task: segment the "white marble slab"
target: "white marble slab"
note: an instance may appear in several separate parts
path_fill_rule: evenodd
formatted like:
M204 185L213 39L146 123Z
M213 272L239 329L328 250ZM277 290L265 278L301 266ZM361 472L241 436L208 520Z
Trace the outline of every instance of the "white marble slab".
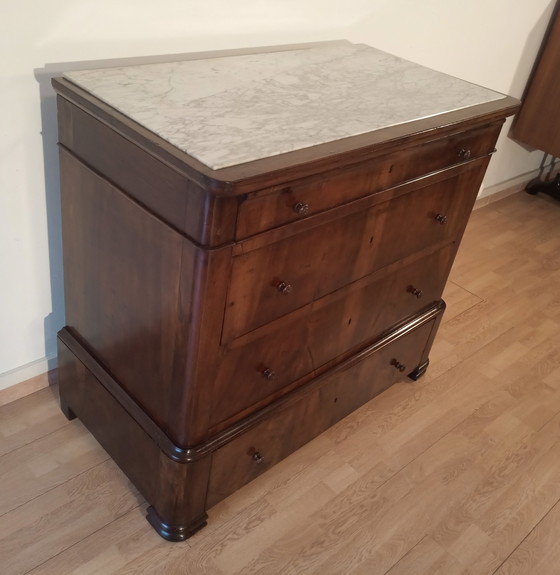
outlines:
M503 98L501 94L418 65L370 47L344 42L330 45L287 51L71 72L64 74L68 79L211 168L218 169L327 142Z

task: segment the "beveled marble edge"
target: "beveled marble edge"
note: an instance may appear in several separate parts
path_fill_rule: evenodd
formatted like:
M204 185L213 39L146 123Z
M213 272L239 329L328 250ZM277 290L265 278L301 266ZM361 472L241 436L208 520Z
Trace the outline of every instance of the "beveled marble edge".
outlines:
M301 149L502 99L503 95L361 44L338 42L331 45L298 48L289 50L110 68L65 73L66 78L209 167L215 170Z

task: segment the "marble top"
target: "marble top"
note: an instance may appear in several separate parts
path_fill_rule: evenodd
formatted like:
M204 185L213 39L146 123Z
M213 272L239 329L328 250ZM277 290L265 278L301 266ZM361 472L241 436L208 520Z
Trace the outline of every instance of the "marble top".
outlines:
M293 50L69 72L65 77L138 123L214 170L360 134L504 98L501 94L413 63L365 45L341 42Z

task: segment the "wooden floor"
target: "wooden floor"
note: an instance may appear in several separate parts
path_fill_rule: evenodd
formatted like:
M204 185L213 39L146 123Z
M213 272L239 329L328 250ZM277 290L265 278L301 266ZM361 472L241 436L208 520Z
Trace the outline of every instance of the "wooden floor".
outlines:
M560 202L519 193L474 212L445 294L448 309L431 356L431 366L423 380L396 385L209 512L209 525L187 542L171 544L158 537L144 519L146 503L78 421L67 422L58 409L56 387L43 390L0 408L0 574L80 574L279 574L456 575L560 574Z

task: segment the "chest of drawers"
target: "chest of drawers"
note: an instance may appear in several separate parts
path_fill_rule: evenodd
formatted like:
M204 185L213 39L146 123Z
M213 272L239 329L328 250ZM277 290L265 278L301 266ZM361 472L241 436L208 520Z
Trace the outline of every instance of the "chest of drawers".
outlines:
M319 143L302 144L270 153L263 142L261 155L253 159L226 138L214 144L230 150L229 163L213 166L213 147L195 156L157 130L103 92L105 84L119 84L119 75L112 69L53 80L58 98L66 309L67 325L59 334L59 371L61 406L68 417L78 416L150 502L148 520L164 538L182 541L206 523L206 510L396 382L422 376L443 310L442 291L504 118L516 110L516 100L484 91L469 102L458 96L458 106L369 129L375 109L364 120L366 128L351 136L324 135ZM235 68L238 56L191 61L205 83L204 69L219 70L222 59ZM250 76L271 53L244 61ZM259 92L256 75L242 97ZM272 53L278 62L294 57L292 51ZM226 100L239 97L239 86L224 91ZM346 68L360 58L352 49L346 56ZM202 113L186 106L182 118ZM231 113L225 115L224 126L234 125ZM296 76L301 64L292 62L291 74ZM376 97L382 101L393 96L381 92ZM327 72L333 61L321 60ZM260 123L263 113L254 105Z

